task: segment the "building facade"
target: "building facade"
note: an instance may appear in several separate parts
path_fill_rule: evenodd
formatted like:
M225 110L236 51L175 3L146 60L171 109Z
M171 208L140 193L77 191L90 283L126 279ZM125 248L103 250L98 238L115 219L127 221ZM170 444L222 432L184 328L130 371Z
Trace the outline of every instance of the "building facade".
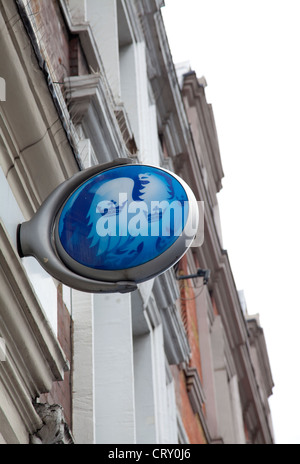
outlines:
M251 318L243 310L234 282L227 253L222 247L217 197L223 174L212 110L205 100L205 82L189 70L182 75L179 85L161 14L163 0L1 0L0 5L0 74L1 78L0 121L0 443L150 444L273 443L273 438L268 398L272 392L273 383L262 329L256 316ZM91 294L72 289L48 275L34 258L20 258L16 236L18 225L30 219L55 188L80 170L120 158L129 158L136 162L161 166L180 175L191 187L198 201L204 202L204 242L192 247L178 264L158 277L142 284L132 293ZM199 270L210 271L203 276Z

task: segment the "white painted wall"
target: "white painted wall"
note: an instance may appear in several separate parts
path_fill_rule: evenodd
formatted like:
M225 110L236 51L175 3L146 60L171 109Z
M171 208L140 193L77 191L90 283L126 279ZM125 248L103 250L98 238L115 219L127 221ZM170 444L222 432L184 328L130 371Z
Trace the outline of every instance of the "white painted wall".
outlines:
M105 70L116 103L120 103L120 80L119 57L118 29L117 6L116 0L86 0L87 14L87 19L91 25L94 36ZM96 72L100 70L93 70Z
M137 144L139 152L139 158L141 162L159 165L159 155L158 136L156 114L156 107L150 102L149 94L146 59L146 49L144 43L134 43L120 49L120 65L121 87L121 98L124 103Z
M162 444L172 444L177 443L177 429L174 428L174 423L176 411L175 396L173 398L173 404L169 404L172 397L170 390L170 388L174 388L174 385L167 387L168 381L166 373L166 361L164 349L163 332L162 324L161 324L152 331L152 336L153 364L154 368L153 373L153 379L155 391L155 402L157 426L157 443Z
M177 414L174 383L170 371L168 376L163 341L163 335L162 326L160 325L155 328L150 328L150 332L134 338L134 367L135 389L136 421L137 444L174 444L178 443L177 430Z
M152 347L151 335L148 333L134 338L134 369L135 391L136 425L137 444L150 444L157 443L157 437L154 393L153 370Z
M143 140L141 132L141 114L138 96L138 77L136 67L137 65L135 52L136 48L136 44L131 44L120 49L120 65L121 87L121 93L126 112L127 112L137 145L140 153L143 148L142 144Z
M130 294L99 294L94 296L94 346L95 400L96 444L136 444L135 410L133 344L131 317L131 299Z
M67 5L69 9L71 18L72 18L72 23L75 25L82 24L86 22L87 11L86 10L86 0L66 0Z

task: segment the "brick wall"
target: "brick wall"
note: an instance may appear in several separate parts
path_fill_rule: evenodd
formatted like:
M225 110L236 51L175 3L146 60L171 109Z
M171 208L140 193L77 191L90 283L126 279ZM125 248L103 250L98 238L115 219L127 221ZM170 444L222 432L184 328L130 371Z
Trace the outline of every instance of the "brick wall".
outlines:
M41 51L47 63L53 71L53 77L56 82L63 83L64 79L69 76L89 74L89 72L78 35L74 35L69 31L65 21L57 0L30 0L31 8L34 15L36 26L36 30L40 38L40 43Z
M192 279L180 280L180 291L181 313L182 318L187 335L191 351L191 357L189 363L189 367L196 369L201 382L202 382L202 370L200 353L198 325L196 310L196 301L195 297L200 289L194 289ZM191 444L203 444L207 443L204 431L198 414L194 412L189 397L185 372L176 366L172 366L172 371L176 384L176 395L177 405L180 411L184 425ZM185 255L180 262L178 270L179 275L188 275L187 257Z
M188 394L186 383L185 373L179 366L173 365L171 369L175 384L175 389L176 401L177 407L181 416L183 423L185 429L190 443L193 444L207 444L207 440L198 414L195 414L192 408Z

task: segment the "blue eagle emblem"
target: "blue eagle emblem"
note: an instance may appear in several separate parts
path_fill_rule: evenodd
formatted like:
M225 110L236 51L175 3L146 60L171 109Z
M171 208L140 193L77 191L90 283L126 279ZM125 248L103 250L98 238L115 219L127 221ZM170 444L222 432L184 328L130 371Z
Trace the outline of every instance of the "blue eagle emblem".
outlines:
M138 266L157 257L172 245L184 229L188 213L188 201L186 192L178 180L167 172L155 167L139 165L129 165L112 168L89 179L72 194L63 207L59 220L59 239L65 251L76 261L83 265L94 269L109 270L115 270L126 269Z

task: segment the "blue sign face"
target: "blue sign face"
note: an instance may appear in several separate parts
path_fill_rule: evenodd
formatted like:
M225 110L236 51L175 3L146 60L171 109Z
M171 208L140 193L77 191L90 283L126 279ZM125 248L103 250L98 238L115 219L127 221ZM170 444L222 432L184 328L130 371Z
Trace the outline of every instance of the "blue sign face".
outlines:
M130 164L111 168L96 175L85 182L70 196L62 208L58 222L58 236L63 251L73 260L81 265L94 270L113 271L135 268L153 260L168 250L178 239L184 230L189 213L189 203L186 191L176 177L167 171L150 166Z

